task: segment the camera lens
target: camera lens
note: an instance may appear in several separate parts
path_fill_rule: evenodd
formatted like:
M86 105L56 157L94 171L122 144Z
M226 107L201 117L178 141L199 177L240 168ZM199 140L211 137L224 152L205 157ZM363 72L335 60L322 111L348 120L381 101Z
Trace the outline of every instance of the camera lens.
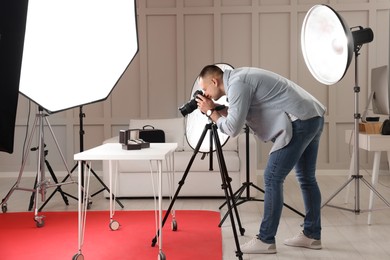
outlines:
M179 109L180 111L184 117L189 114L193 112L197 107L197 103L194 98L193 100L192 98L192 100L185 104L181 107Z
M203 95L203 92L200 90L196 90L193 95L193 99L192 99L187 103L186 103L179 108L179 109L181 113L184 117L191 113L196 109L197 109L197 103L195 99L198 94Z

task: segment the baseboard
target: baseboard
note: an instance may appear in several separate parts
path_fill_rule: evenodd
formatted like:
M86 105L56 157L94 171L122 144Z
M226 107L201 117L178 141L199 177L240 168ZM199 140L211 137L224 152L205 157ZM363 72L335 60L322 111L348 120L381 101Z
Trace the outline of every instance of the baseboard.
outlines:
M345 176L349 174L349 169L317 169L317 175L320 176ZM1 172L0 174L0 178L4 177L5 178L17 178L19 173L20 172ZM23 172L23 177L34 177L36 176L36 172L30 171L25 171L27 172ZM67 172L65 171L57 171L55 173L57 177L63 177L67 176ZM368 175L372 172L364 169L361 169L360 174L363 175ZM390 172L386 170L380 170L379 175L390 175ZM264 174L264 170L258 170L256 174L256 175L261 176ZM103 175L101 171L95 171L95 172L98 176L102 178ZM72 175L77 176L77 172L74 172ZM51 175L47 172L47 177Z
M19 172L1 172L0 174L0 178L17 178L19 174ZM56 170L55 175L57 178L63 178L67 176L69 174L65 171L57 171ZM36 171L24 171L22 177L35 177L36 175ZM100 177L104 176L103 175L101 171L95 171L96 174ZM75 177L77 177L78 173L77 171L75 172L74 172L71 174ZM45 173L48 178L50 178L50 174L47 170Z
M347 176L349 173L349 169L317 169L316 173L318 177L319 176ZM370 175L372 171L368 171L364 169L361 169L360 172L361 175ZM379 175L390 175L390 172L386 170L380 170ZM257 175L261 175L261 177L264 173L264 170L259 170L257 173Z

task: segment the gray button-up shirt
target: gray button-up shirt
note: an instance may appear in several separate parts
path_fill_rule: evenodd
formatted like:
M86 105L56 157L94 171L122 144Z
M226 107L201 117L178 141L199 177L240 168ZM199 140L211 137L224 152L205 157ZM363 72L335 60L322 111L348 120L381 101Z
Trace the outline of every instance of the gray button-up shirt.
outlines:
M293 82L275 73L262 69L245 67L224 71L223 79L226 95L229 105L227 117L220 117L216 123L219 129L224 133L230 136L235 136L240 133L245 123L255 132L253 133L264 142L270 141L274 142L271 152L282 148L289 143L292 137L292 126L289 114L301 120L306 120L318 116L323 116L326 109L318 100L302 88Z

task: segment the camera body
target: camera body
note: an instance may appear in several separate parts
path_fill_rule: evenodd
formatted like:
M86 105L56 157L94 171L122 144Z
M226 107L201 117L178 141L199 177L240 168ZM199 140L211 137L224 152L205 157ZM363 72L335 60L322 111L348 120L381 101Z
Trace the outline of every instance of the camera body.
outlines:
M203 96L203 91L201 90L196 90L193 95L193 99L191 99L191 100L180 107L179 108L179 109L181 113L184 117L191 113L196 109L197 109L197 101L195 100L198 94Z

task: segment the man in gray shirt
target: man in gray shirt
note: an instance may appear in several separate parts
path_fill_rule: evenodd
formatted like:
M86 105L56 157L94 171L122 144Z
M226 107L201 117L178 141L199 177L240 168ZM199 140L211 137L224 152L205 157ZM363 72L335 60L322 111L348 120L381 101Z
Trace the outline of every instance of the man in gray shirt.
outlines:
M233 137L240 133L245 123L250 127L258 138L265 142L272 141L273 144L264 174L264 184L265 188L264 201L264 211L258 235L240 247L241 251L249 254L276 253L275 238L280 219L283 206L283 187L284 179L294 167L301 188L305 209L305 215L303 231L294 237L284 241L285 245L303 247L313 249L321 249L321 194L315 176L316 164L320 137L323 129L325 108L321 103L305 90L293 82L275 73L257 68L246 67L222 71L217 65L208 65L202 69L199 75L199 83L205 95L198 95L196 99L199 109L213 121L223 133ZM215 111L217 104L212 100L217 100L226 94L229 106L222 110Z

